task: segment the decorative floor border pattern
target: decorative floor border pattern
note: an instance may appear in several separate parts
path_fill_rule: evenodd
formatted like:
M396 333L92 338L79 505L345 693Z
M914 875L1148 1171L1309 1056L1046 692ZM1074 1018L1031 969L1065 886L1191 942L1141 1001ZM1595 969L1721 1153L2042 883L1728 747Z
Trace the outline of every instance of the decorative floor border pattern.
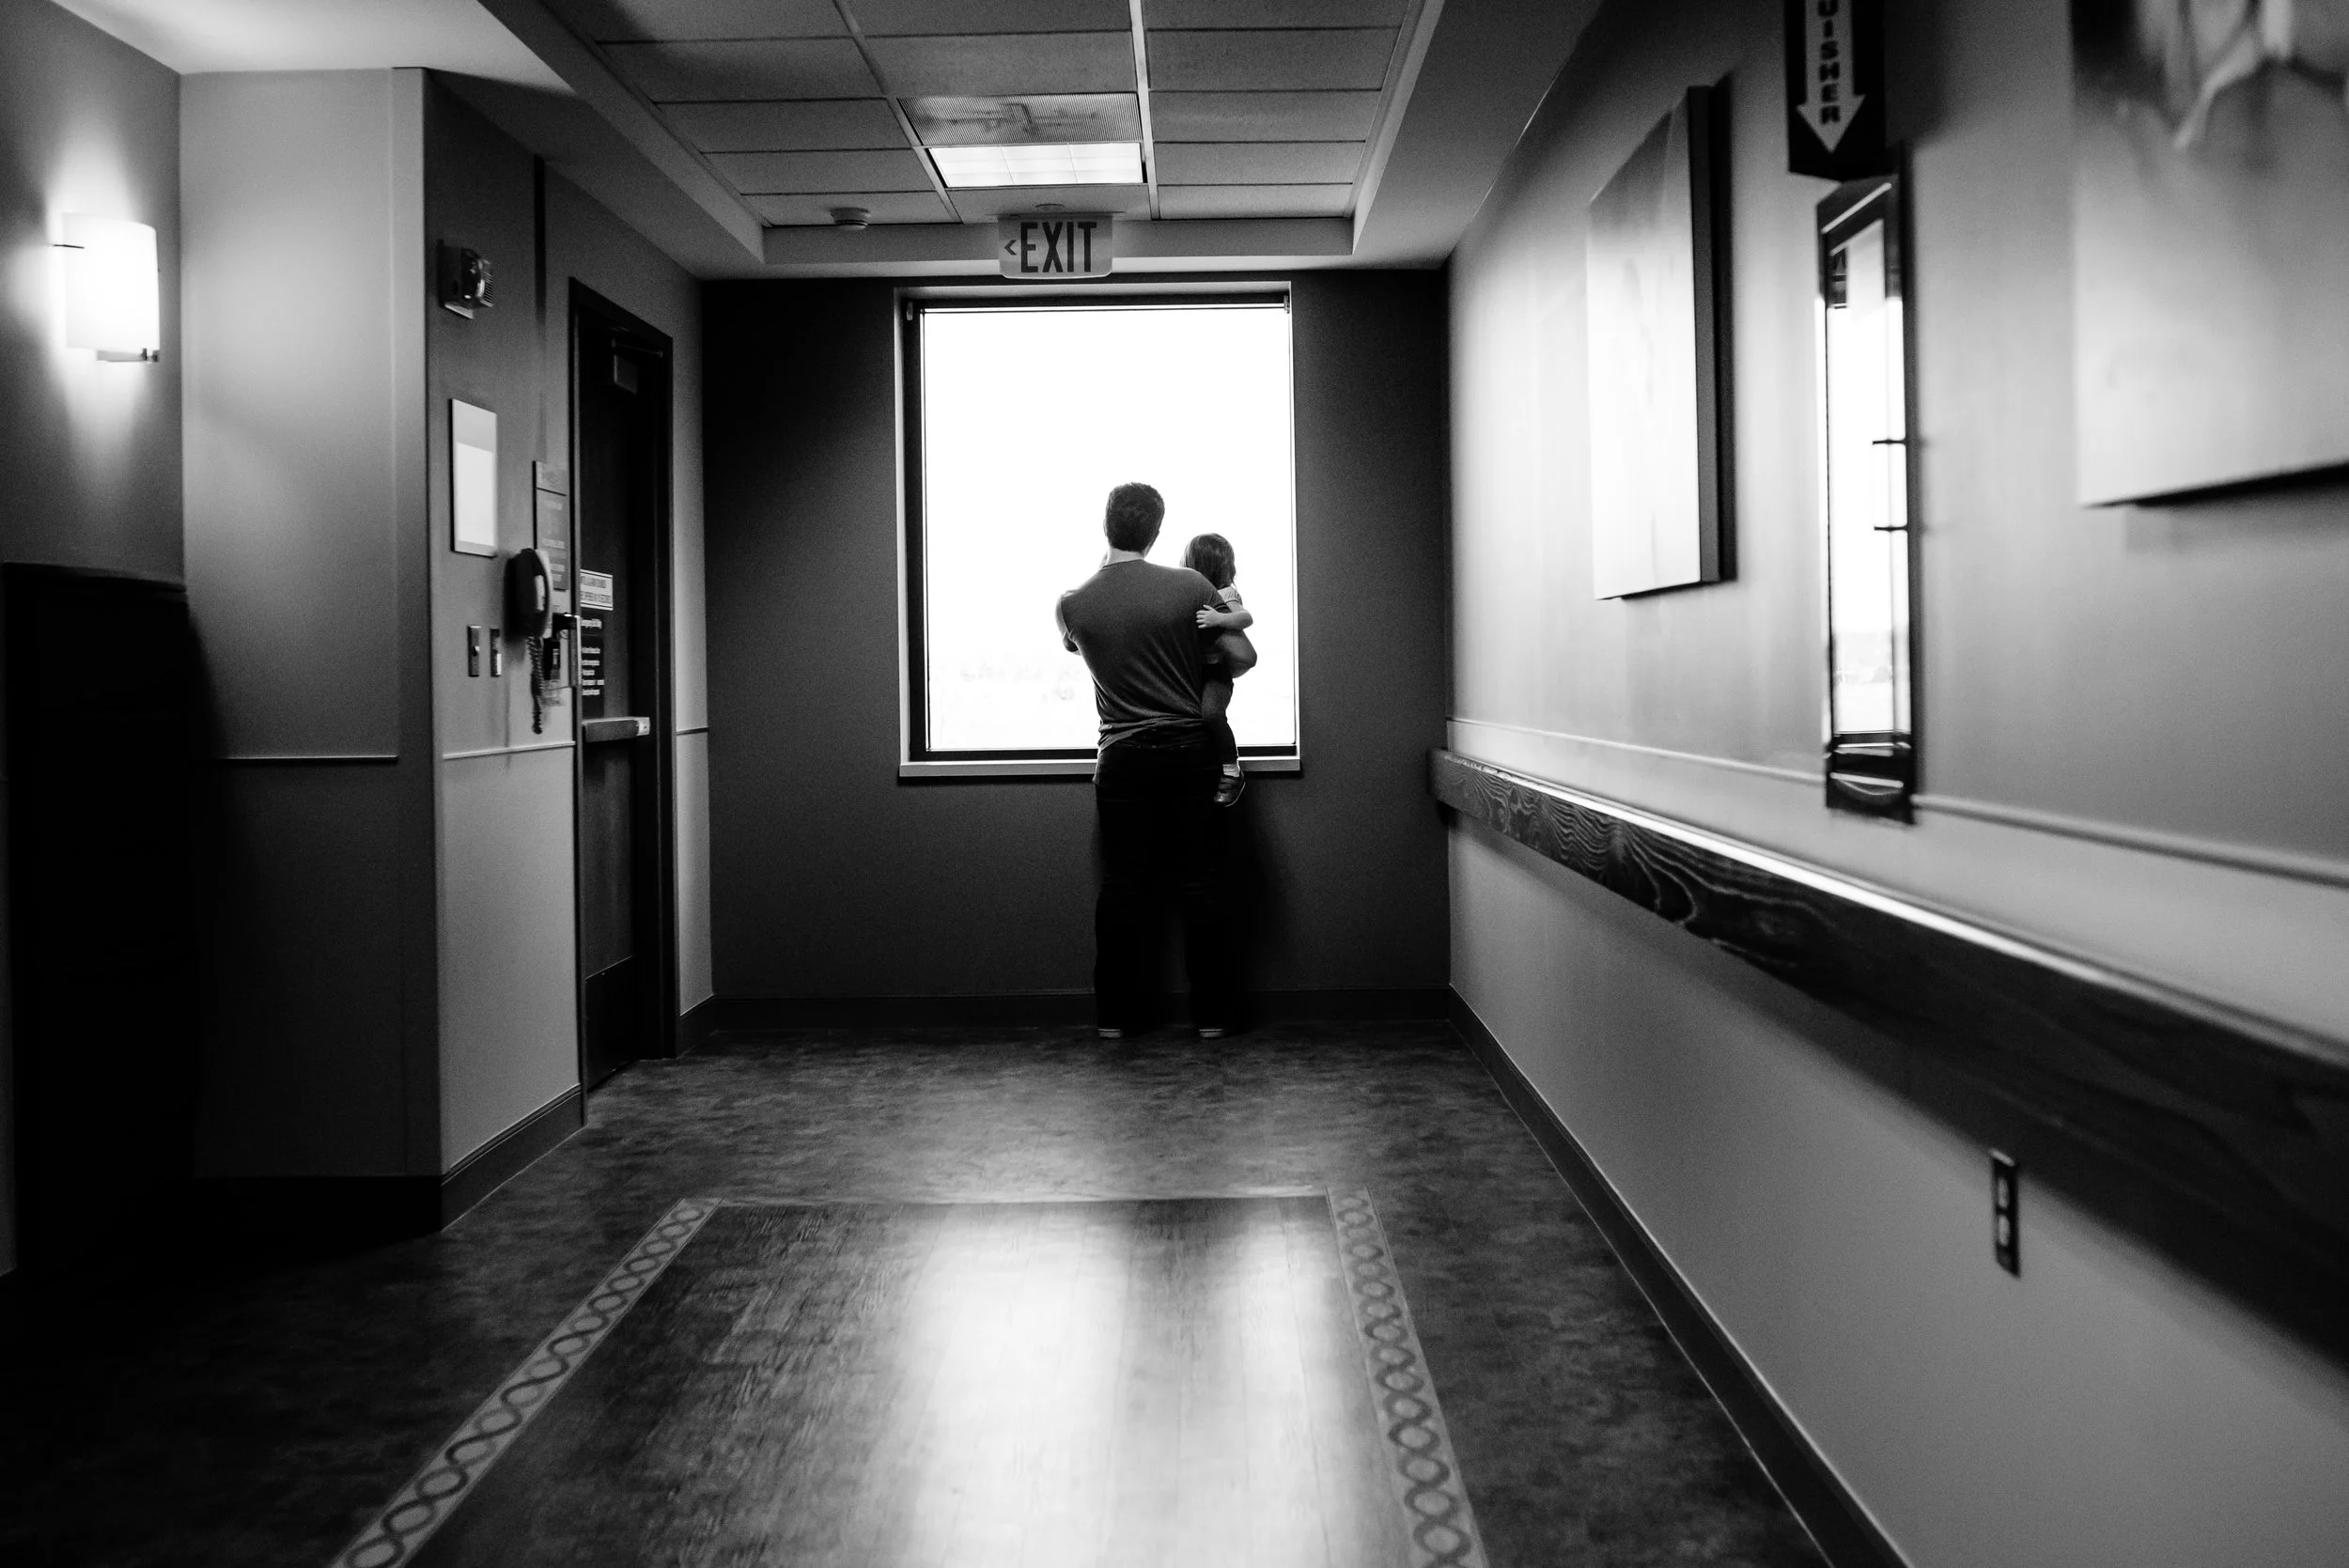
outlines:
M388 1568L409 1561L436 1532L531 1421L547 1405L720 1206L717 1200L687 1199L675 1204L568 1316L502 1382L334 1560L330 1568Z
M329 1568L392 1568L411 1560L724 1202L696 1198L676 1203L587 1296L480 1405L331 1563ZM1486 1560L1433 1383L1381 1223L1367 1190L1327 1193L1370 1391L1392 1463L1389 1473L1410 1536L1412 1568L1486 1568Z
M1486 1568L1486 1560L1438 1398L1382 1226L1367 1191L1330 1192L1330 1201L1368 1377L1392 1463L1389 1473L1409 1525L1413 1568Z

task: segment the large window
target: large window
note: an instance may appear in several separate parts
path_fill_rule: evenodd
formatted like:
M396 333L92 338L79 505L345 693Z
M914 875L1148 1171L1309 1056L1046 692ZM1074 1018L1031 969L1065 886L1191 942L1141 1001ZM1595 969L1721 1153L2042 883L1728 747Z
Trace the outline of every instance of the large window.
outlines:
M1062 648L1053 619L1057 598L1093 574L1106 548L1100 522L1107 491L1130 479L1155 485L1168 509L1152 561L1176 566L1190 536L1216 532L1231 541L1261 663L1238 682L1229 715L1244 756L1275 766L1296 757L1298 737L1290 330L1284 296L1117 296L1076 301L910 299L906 314L908 582L907 764L910 771L1062 771L1081 768L1094 753L1097 724L1092 688L1082 660Z

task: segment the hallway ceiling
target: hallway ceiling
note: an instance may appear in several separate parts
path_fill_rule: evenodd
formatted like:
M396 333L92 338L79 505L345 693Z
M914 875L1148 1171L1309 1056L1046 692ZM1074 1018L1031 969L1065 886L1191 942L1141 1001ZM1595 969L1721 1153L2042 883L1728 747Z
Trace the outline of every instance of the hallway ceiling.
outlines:
M60 5L182 74L251 70L348 70L415 66L559 91L563 81L474 0L57 0Z
M832 225L834 209L863 208L875 225L979 222L1045 203L1173 220L1348 216L1372 163L1377 130L1395 107L1423 0L551 0L552 8L667 119L770 225ZM926 147L1009 143L1140 143L1143 180L1130 184L948 189Z
M458 92L700 276L970 274L994 271L992 218L1046 205L1119 213L1119 272L1437 264L1449 255L1579 36L1597 0L60 0L69 8L180 71L426 66L447 73ZM1140 144L1140 183L950 188L930 150L943 147L1103 144ZM839 208L865 209L869 228L836 225Z

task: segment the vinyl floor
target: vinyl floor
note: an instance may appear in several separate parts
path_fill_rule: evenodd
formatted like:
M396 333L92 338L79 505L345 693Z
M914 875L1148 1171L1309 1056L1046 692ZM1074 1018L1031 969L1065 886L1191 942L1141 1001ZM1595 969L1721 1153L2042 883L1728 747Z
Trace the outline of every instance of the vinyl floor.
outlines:
M16 1564L327 1564L681 1199L720 1199L713 1215L416 1560L432 1563L1408 1561L1369 1476L1378 1426L1337 1367L1343 1295L1327 1276L1330 1193L1367 1193L1410 1308L1488 1561L1499 1566L1816 1562L1811 1545L1473 1057L1439 1025L1283 1026L1213 1044L1159 1036L1110 1045L1061 1030L814 1031L726 1040L684 1061L635 1064L590 1098L590 1126L441 1235L293 1267L181 1267L8 1348L0 1385L0 1561ZM658 1467L717 1441L726 1462L666 1475Z

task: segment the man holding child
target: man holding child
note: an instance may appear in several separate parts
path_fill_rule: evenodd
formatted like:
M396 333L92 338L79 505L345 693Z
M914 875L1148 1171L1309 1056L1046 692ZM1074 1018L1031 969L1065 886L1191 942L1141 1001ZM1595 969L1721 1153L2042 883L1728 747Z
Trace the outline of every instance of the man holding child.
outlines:
M1224 711L1233 679L1253 667L1257 657L1243 629L1252 620L1229 588L1232 551L1219 536L1195 539L1182 568L1155 566L1146 559L1164 518L1164 503L1155 488L1135 482L1111 491L1103 523L1110 549L1097 573L1059 600L1057 616L1064 644L1085 659L1095 685L1101 737L1095 780L1103 864L1096 921L1097 1022L1101 1037L1113 1040L1137 1024L1154 977L1152 884L1163 877L1179 890L1194 1021L1203 1038L1220 1038L1232 1021L1235 999L1231 959L1211 858L1215 806L1236 799L1242 780ZM1221 569L1224 589L1192 567L1203 561Z

